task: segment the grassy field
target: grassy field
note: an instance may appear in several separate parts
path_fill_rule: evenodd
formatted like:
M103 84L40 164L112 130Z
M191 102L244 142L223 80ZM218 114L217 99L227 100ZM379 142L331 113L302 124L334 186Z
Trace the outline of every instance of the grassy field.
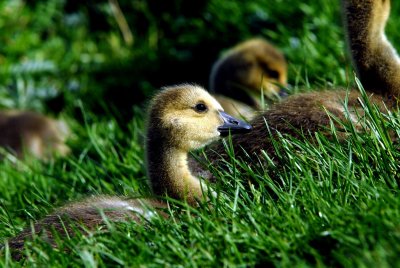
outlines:
M177 18L172 17L179 11L179 1L165 12L152 8L153 1L121 1L121 6L130 24L135 42L131 44L124 40L112 16L106 17L107 29L94 30L88 19L78 20L91 14L89 9L77 9L67 15L62 1L40 1L35 5L23 5L18 0L0 3L0 27L5 29L0 35L0 78L0 107L31 109L61 116L70 126L73 134L68 142L73 152L70 156L45 163L34 159L19 161L10 156L0 161L0 244L62 204L92 195L105 194L134 197L149 194L143 161L144 107L147 99L159 85L183 82L195 82L206 86L209 69L220 52L239 41L252 36L264 36L283 50L289 60L289 80L293 87L292 93L338 87L357 87L346 51L338 1L258 1L245 4L241 1L211 1L198 1L204 4L195 14L187 13ZM400 119L397 113L382 115L366 102L367 130L364 134L355 132L351 125L342 124L349 135L346 141L329 140L319 133L315 133L315 143L281 136L276 141L277 157L288 160L283 167L268 166L250 169L244 162L232 158L227 172L216 166L214 171L218 179L216 188L221 194L211 207L190 208L182 204L171 204L170 219L155 219L144 226L134 222L108 224L108 232L96 231L87 236L80 235L59 241L59 249L52 249L38 238L29 245L25 260L19 263L12 260L7 247L0 252L0 266L76 267L140 266L193 267L272 266L297 267L320 266L395 267L400 265L400 253L399 144L388 139L390 131L398 138L400 134ZM387 31L391 42L400 43L400 18L392 15ZM150 22L144 26L135 20L135 15ZM399 14L400 5L394 2L392 14ZM99 10L106 9L108 1L100 2ZM121 99L110 98L110 93L123 95ZM257 183L249 188L248 178ZM130 95L132 101L120 101ZM136 91L124 95L131 88ZM67 22L76 24L73 28Z

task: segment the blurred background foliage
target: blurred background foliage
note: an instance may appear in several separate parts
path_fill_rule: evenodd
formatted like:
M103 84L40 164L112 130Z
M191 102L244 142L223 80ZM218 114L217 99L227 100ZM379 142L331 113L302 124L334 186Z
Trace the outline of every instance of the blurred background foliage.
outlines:
M232 1L208 0L185 1L181 0L91 0L77 1L55 0L39 0L31 1L14 0L0 2L0 108L20 108L56 113L69 108L74 114L77 107L77 100L81 100L85 109L93 112L116 117L122 122L132 115L132 105L143 102L153 91L161 86L185 82L193 82L207 87L210 68L222 51L247 38L261 36L269 40L283 50L289 61L289 80L292 85L303 87L324 87L334 84L346 84L348 67L339 12L337 1L323 1L318 5L297 1L272 0Z

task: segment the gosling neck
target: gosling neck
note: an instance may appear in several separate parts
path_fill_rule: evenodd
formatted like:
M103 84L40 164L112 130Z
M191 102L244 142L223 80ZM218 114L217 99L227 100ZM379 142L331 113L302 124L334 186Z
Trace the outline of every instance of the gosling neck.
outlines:
M170 197L181 200L185 200L192 205L198 204L196 200L202 201L203 197L203 193L206 189L199 179L192 174L188 165L188 152L171 145L171 141L161 137L156 138L154 135L148 135L149 137L147 148L147 156L148 174L153 192L158 195L163 195L167 194Z

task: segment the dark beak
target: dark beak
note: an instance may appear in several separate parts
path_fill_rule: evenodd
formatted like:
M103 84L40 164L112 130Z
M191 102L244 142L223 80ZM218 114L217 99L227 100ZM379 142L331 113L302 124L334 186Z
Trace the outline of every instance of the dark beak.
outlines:
M249 124L241 120L235 118L224 112L220 111L219 112L219 113L223 119L224 123L224 124L218 127L218 131L220 132L221 136L228 136L229 133L233 134L240 133L245 133L249 132L252 128L253 127Z

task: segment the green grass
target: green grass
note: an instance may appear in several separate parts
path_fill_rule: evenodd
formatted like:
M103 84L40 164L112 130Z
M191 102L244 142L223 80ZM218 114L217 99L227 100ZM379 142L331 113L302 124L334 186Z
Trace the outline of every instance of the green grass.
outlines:
M400 119L397 112L384 116L366 102L366 133L359 133L345 122L342 128L350 134L343 143L316 132L314 142L283 136L277 138L275 145L279 153L277 157L285 160L285 165L277 167L271 160L268 166L251 166L233 157L227 162L228 172L217 166L212 170L218 178L216 188L221 194L210 207L190 208L181 204L171 204L170 219L155 219L142 226L134 222L110 223L108 232L96 231L87 236L78 235L59 242L59 249L53 249L38 239L32 242L25 253L30 257L19 263L12 261L7 248L0 252L0 266L72 266L99 267L118 266L136 267L158 266L201 267L274 265L287 267L310 266L329 266L390 267L399 266L400 238L399 159ZM54 88L63 91L63 82L76 79L84 89L66 96L66 107L62 113L74 133L69 142L74 152L71 156L46 163L31 159L21 162L11 156L0 162L0 243L29 226L31 221L38 219L67 202L98 194L137 196L148 194L143 158L144 112L141 106L133 109L134 119L122 127L116 118L99 114L88 105L85 97L93 95L101 85L90 88L93 63L85 65L80 61L81 51L69 52L67 62L63 62L62 53L48 54L63 40L56 38L42 46L38 44L36 33L32 30L27 37L34 46L21 41L21 46L2 48L0 55L13 55L5 59L7 65L19 64L21 51L28 50L27 57L37 58L40 51L52 57L58 69L19 74L3 69L0 77L4 83L12 81L11 88L0 88L0 107L46 109L41 92ZM355 85L351 68L346 54L337 0L323 5L316 0L309 4L296 2L275 1L268 7L261 0L240 10L241 0L219 8L217 0L208 3L208 21L221 17L215 22L216 32L208 35L207 20L190 20L200 36L196 36L188 30L178 42L195 46L196 39L214 38L213 34L221 36L226 26L236 24L240 40L253 35L260 35L270 39L284 50L289 60L290 80L295 92L350 85ZM107 55L107 41L96 48L91 39L82 50L91 57L96 54ZM241 21L242 16L255 13L255 21L273 23L273 29L259 27L257 32L248 30L254 19ZM399 40L400 20L392 15L389 26L390 40ZM76 50L84 35L77 31L76 36L63 32L70 37ZM175 60L190 69L188 62L178 53ZM136 59L125 46L123 51L129 59ZM27 18L35 18L35 13L24 12ZM123 56L111 54L109 62ZM177 22L173 26L179 31L184 27ZM393 2L394 15L400 6ZM50 14L59 14L50 5ZM142 84L144 91L153 85ZM394 143L389 138L389 134L396 136ZM155 32L149 32L148 36L157 36ZM73 69L75 63L83 69ZM2 14L6 13L5 8L0 6ZM332 128L333 136L339 130ZM169 45L175 44L166 37ZM154 28L161 27L154 21Z

